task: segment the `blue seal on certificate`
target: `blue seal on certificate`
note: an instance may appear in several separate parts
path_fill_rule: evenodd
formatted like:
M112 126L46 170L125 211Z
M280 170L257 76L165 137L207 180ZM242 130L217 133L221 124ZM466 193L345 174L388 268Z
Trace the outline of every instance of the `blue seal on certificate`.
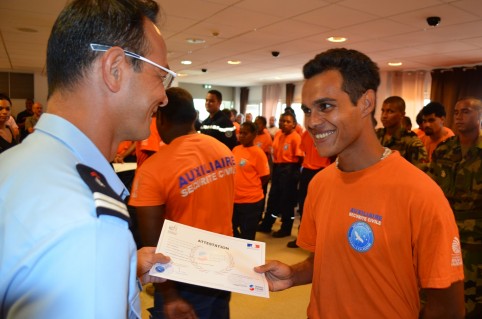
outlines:
M161 265L159 265L155 267L156 271L161 273L165 271L165 267Z

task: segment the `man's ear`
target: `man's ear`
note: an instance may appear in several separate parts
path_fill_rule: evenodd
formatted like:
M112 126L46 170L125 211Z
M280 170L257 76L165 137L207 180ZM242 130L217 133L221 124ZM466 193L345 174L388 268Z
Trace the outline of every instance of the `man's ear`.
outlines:
M371 116L372 112L374 112L376 105L375 106L376 100L376 94L374 90L370 89L366 91L364 95L362 95L361 99L359 102L359 104L361 108L362 115L363 117L369 115Z
M125 77L126 68L131 66L126 62L124 51L118 47L113 47L104 53L101 61L102 65L102 73L104 82L109 89L113 92L117 92L120 90L122 81Z

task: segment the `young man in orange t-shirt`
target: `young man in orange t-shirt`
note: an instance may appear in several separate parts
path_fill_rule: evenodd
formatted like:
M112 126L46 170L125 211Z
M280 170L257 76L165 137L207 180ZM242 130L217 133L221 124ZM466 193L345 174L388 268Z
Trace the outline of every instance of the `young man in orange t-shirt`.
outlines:
M255 268L257 273L265 273L271 290L277 291L304 284L312 283L311 297L306 316L311 319L330 318L389 318L393 319L420 318L464 318L463 268L459 237L452 210L441 189L423 172L403 159L398 152L382 147L373 130L372 116L376 103L376 91L380 82L378 66L365 55L355 50L337 48L321 53L303 67L305 80L302 92L302 108L305 114L305 124L321 157L338 156L336 161L316 175L310 183L297 243L300 247L311 252L307 259L290 267L276 260ZM419 294L421 288L427 300L421 310Z

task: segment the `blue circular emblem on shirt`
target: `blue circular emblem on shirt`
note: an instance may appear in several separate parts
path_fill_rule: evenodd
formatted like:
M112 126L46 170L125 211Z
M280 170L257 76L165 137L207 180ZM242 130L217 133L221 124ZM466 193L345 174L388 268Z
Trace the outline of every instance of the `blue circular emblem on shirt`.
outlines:
M354 249L359 252L365 252L369 250L373 245L374 241L374 237L373 232L370 226L366 222L357 221L351 225L348 231L348 239L350 246Z

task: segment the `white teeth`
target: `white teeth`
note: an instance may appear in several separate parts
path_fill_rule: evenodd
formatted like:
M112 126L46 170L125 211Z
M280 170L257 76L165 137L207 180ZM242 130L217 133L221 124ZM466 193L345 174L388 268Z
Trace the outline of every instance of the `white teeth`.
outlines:
M318 139L322 139L325 138L330 135L334 133L335 132L333 129L332 131L323 132L323 133L317 134L314 136Z

